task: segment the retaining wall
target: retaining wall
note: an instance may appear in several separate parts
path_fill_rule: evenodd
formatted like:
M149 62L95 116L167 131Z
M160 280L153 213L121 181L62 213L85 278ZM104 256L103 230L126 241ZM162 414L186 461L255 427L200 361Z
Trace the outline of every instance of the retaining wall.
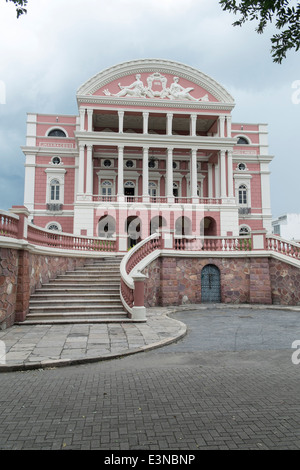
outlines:
M65 256L36 254L27 251L10 248L0 248L0 329L4 329L11 326L17 321L24 321L28 312L30 295L43 284L49 282L50 279L54 279L60 274L64 274L66 271L75 269L89 262L94 262L91 258Z
M262 304L300 305L300 269L285 262L267 257L252 257L234 258L226 257L194 258L172 257L158 257L142 272L148 276L145 282L145 307L181 305L201 303L201 272L203 267L208 264L214 264L220 269L221 287L221 302L237 304L239 303Z

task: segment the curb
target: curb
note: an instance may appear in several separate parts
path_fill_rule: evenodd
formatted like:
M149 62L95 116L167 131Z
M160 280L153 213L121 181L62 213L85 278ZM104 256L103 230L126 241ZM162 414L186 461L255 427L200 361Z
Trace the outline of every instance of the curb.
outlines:
M174 322L180 324L180 331L176 336L167 338L158 342L143 346L139 348L128 349L118 353L110 353L97 356L73 359L62 359L47 361L27 363L10 365L0 365L0 372L12 372L19 371L21 372L31 370L44 369L48 369L93 363L118 359L144 352L146 352L163 347L178 341L184 337L187 333L187 328L185 324L178 320L169 318L167 314L162 315L162 317L167 317Z

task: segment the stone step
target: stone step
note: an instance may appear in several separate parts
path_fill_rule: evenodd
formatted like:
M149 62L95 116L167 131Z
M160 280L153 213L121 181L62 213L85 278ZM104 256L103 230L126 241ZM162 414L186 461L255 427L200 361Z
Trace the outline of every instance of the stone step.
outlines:
M57 284L46 284L41 288L36 290L34 295L36 294L51 293L55 294L64 293L76 294L76 293L80 294L89 293L93 294L94 293L105 293L105 292L113 294L116 293L116 294L120 292L120 284L110 284L109 286L105 286L101 283L98 285L89 285L85 284L81 285L79 284L74 284L74 286L68 284L65 286L60 283Z
M125 315L123 316L114 316L116 317L105 316L97 318L87 317L80 318L74 317L66 318L64 317L55 319L51 317L47 319L40 318L36 318L26 319L25 325L53 325L76 324L94 324L113 323L117 324L124 323L132 323L145 322L142 320L132 320ZM15 325L24 325L24 322L15 322Z
M49 285L50 283L52 284L57 283L55 284L72 283L78 284L80 283L84 284L88 283L91 285L98 285L103 284L101 285L112 284L120 284L120 278L107 278L109 277L101 278L99 277L91 279L92 278L84 277L77 278L73 276L71 277L67 277L59 279L57 278L49 281Z
M88 312L92 314L94 312L110 312L108 311L124 312L124 309L122 303L117 303L115 302L110 304L106 302L102 304L96 303L94 305L80 304L76 305L76 304L65 305L60 302L56 304L52 303L51 305L44 305L40 304L37 306L29 306L29 314L36 313L51 313L58 314L58 312Z
M94 263L62 274L51 280L40 288L31 296L30 300L29 313L26 319L26 324L57 323L84 323L119 322L130 321L121 301L120 296L120 263L123 257L111 259L97 259Z
M106 300L120 300L119 290L113 293L100 293L98 292L90 293L90 290L83 293L78 293L76 290L76 293L68 293L64 292L56 293L47 292L41 293L36 293L32 295L30 300L30 304L43 302L46 301L59 301L68 302L71 300L78 301L78 300L82 301L91 300L101 301Z
M118 297L120 291L119 286L115 287L106 287L104 288L101 286L94 288L94 286L89 286L78 288L78 286L69 288L70 287L64 287L59 284L59 287L55 288L51 287L54 285L44 285L42 289L37 289L34 294L32 294L31 298L35 298L36 296L47 295L86 295L84 294L91 295L117 295Z
M96 280L102 281L115 279L113 280L120 280L120 276L116 275L106 274L90 274L80 273L78 274L72 274L66 275L68 274L62 274L56 278L56 280L73 279L80 280L78 279L89 280L93 280L98 281Z
M99 278L108 277L120 277L121 276L119 272L106 271L102 271L101 270L97 271L76 271L68 272L64 274L59 274L56 279L60 279L64 277L101 277Z
M65 297L64 298L56 299L47 299L43 300L34 298L31 298L29 304L30 307L41 306L41 307L46 306L54 306L63 304L64 306L68 306L72 305L79 306L81 305L85 307L88 306L101 305L103 302L107 305L113 304L118 305L116 304L121 304L120 298L102 298L96 295L93 299L86 296L79 296L78 298L74 298L74 296Z
M90 283L86 282L78 282L72 281L68 282L58 283L54 281L48 284L43 285L42 289L46 289L46 290L54 288L55 289L59 288L62 289L82 289L85 291L90 289L88 288L93 288L98 290L99 291L106 291L109 289L115 290L120 288L120 283L115 283L110 282L105 284L101 282Z
M94 322L98 320L104 321L119 320L124 320L128 317L125 312L120 312L116 311L108 312L102 311L104 312L95 312L91 313L89 312L85 314L84 312L79 313L75 312L58 312L49 314L47 313L33 314L29 313L27 316L26 323L31 321L32 322L51 321L49 322L57 321L61 322L67 320L72 323L80 320L85 321Z

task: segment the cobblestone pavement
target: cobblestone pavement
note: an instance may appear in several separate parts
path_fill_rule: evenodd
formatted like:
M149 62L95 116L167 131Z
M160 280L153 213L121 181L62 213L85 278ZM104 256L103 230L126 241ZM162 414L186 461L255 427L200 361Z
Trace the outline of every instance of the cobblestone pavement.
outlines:
M117 359L73 366L0 373L0 449L51 449L101 449L109 451L151 450L196 452L203 449L262 449L300 449L300 365L292 363L292 354L296 351L290 346L294 340L300 340L299 312L293 311L215 308L204 310L198 309L175 314L174 318L185 322L188 328L187 334L175 344Z

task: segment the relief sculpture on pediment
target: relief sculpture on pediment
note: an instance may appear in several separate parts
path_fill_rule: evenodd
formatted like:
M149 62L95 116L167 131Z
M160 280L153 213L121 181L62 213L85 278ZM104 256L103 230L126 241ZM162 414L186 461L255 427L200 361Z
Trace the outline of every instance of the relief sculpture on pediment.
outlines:
M173 82L168 89L167 84L167 78L159 73L157 72L150 75L147 79L147 87L144 84L139 73L135 76L136 80L129 85L123 86L119 83L118 84L120 91L114 94L113 94L107 89L103 90L106 96L124 97L150 98L154 99L157 98L162 99L179 100L202 101L209 101L208 94L198 98L191 95L191 92L195 89L192 87L185 88L179 84L179 77L173 77Z

